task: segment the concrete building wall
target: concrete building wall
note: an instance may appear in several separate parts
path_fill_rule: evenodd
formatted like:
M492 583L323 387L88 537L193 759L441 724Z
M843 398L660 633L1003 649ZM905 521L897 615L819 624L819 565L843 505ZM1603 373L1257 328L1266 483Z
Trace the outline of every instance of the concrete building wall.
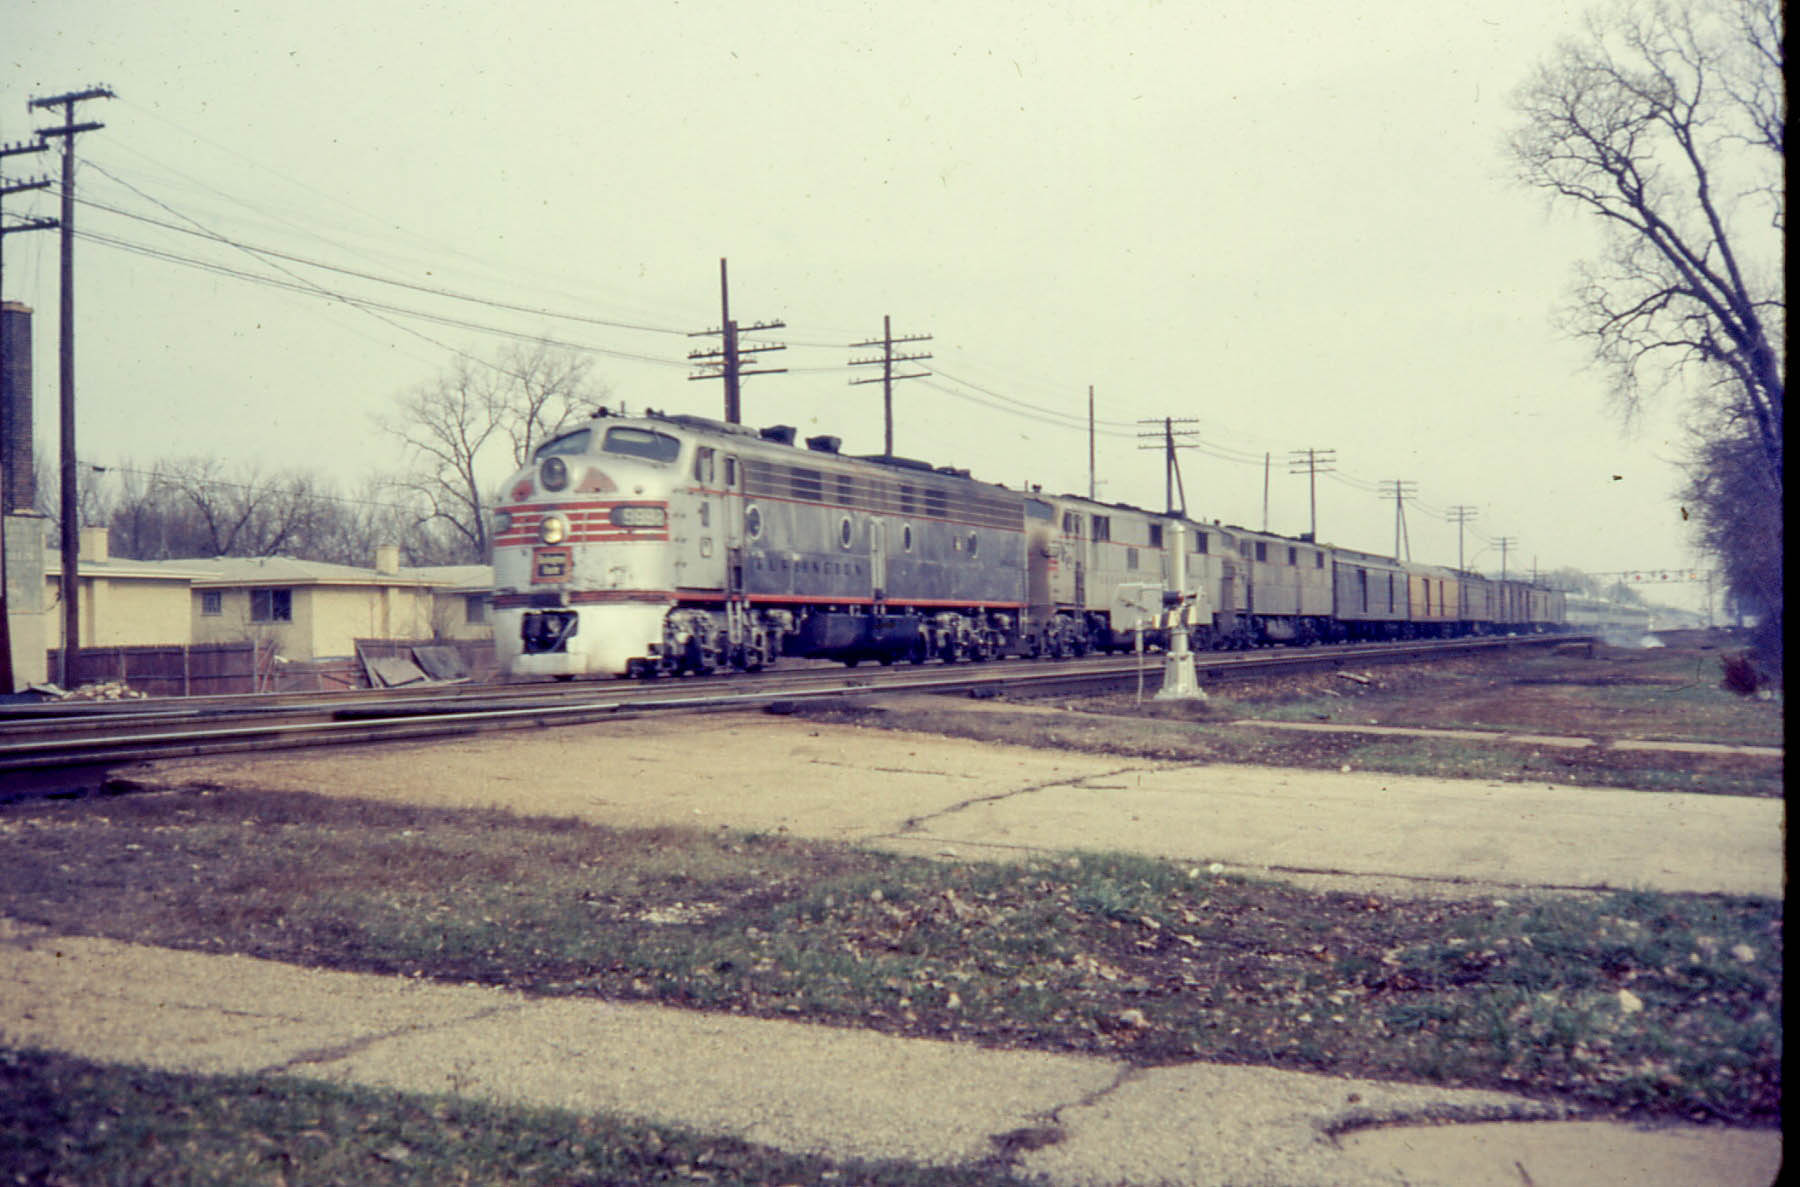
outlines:
M185 644L191 640L188 584L186 580L83 575L77 585L78 626L81 646ZM45 620L46 647L61 648L64 626L58 578L50 577L42 581L47 612L39 617Z
M305 623L316 657L352 655L356 638L424 638L432 636L432 600L430 591L403 586L353 587L320 586L308 591ZM302 615L296 606L296 619Z
M292 656L291 644L294 638L293 624L289 622L252 622L252 596L247 589L210 589L198 588L191 591L189 597L190 629L192 641L197 644L231 643L258 640L273 640L280 654ZM217 608L215 612L208 612L209 605Z
M13 688L0 688L0 693L14 692L48 679L47 652L50 647L44 540L44 519L34 513L5 516L5 596L12 663Z
M438 591L433 595L432 624L435 629L433 636L462 641L491 639L493 634L490 616L492 610L487 604L485 591L471 594L457 591ZM470 599L475 602L475 619L471 620Z

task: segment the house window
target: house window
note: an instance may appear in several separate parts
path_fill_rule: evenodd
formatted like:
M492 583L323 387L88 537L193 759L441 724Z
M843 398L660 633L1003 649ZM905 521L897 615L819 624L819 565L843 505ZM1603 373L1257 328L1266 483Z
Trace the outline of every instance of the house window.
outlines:
M1097 542L1110 541L1110 516L1093 515L1092 520L1092 530L1091 539Z
M292 591L288 589L254 589L250 591L251 607L251 621L256 622L292 622Z
M1324 569L1324 555L1322 552L1314 553L1315 569Z
M1255 545L1255 559L1259 562L1267 562L1267 547L1266 542L1257 542Z
M1149 527L1149 538L1148 542L1150 547L1159 549L1163 547L1163 526L1160 524L1151 524Z
M1209 542L1208 533L1203 531L1196 533L1194 537L1195 543L1194 551L1201 554L1205 554L1209 552Z
M1138 568L1138 549L1134 548L1127 548L1127 570L1135 570Z
M212 590L201 592L201 613L205 616L218 616L222 614L222 591Z
M1298 562L1297 557L1297 548L1289 546L1287 550L1287 562L1289 566L1297 566Z
M486 595L464 595L465 624L484 624L488 621Z

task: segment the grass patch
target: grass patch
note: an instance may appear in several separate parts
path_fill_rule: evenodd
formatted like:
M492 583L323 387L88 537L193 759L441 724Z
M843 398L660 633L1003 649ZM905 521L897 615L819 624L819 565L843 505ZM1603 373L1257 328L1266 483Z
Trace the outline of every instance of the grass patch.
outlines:
M899 858L779 837L676 830L616 830L574 822L377 804L321 796L199 790L101 800L13 805L0 813L0 912L63 931L339 968L505 985L528 993L634 999L1001 1045L1107 1054L1146 1065L1199 1058L1528 1091L1630 1113L1772 1123L1780 1107L1782 913L1779 904L1759 899L1636 894L1543 901L1408 902L1212 876L1202 868L1129 857L1084 856L1027 865L960 865Z
M548 1110L507 1109L471 1101L336 1087L302 1080L190 1075L99 1065L55 1053L0 1050L0 1161L9 1182L45 1184L156 1184L168 1187L239 1187L244 1184L355 1184L359 1187L454 1184L577 1185L705 1182L746 1187L835 1182L901 1187L1003 1187L1025 1183L999 1167L924 1168L893 1162L833 1161L670 1128Z
M1370 682L1362 684L1329 674L1279 680L1237 693L1248 715L1283 720L1360 724L1372 718L1389 725L1447 726L1614 738L1700 741L1778 747L1784 744L1784 705L1748 699L1721 688L1720 652L1693 648L1623 649L1596 645L1593 657L1530 650L1507 656L1355 669Z
M1303 712L1305 702L1288 703L1283 711L1266 711L1250 703L1213 701L1188 705L1144 705L1144 713L1103 698L1060 713L1034 709L989 708L970 713L948 699L917 698L894 703L825 703L803 707L798 714L820 722L933 733L981 741L1080 751L1163 761L1232 763L1336 770L1347 764L1357 769L1426 776L1554 783L1568 785L1772 797L1784 795L1783 762L1766 758L1703 753L1540 748L1496 739L1492 742L1395 735L1302 732L1234 724L1234 716L1309 721L1324 715ZM1343 719L1352 724L1368 723L1370 714L1364 714Z

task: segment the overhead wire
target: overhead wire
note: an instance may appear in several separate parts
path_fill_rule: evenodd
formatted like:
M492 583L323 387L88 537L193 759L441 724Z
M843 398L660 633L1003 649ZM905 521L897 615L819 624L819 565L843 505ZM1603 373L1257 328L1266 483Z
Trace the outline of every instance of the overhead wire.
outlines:
M362 271L266 247L233 243L263 258L280 259L354 278L454 300L479 304L509 312L518 312L605 327L687 337L688 331L668 327L626 322L514 303ZM181 226L124 210L92 199L77 197L77 203L186 235L218 241L214 233Z
M212 261L182 255L99 232L77 229L76 237L144 256L195 268L205 272L260 284L275 289L312 295L325 295L364 311L379 311L430 322L451 328L466 329L534 343L541 342L555 347L672 367L684 367L688 364L683 360L616 350L497 326L374 300L321 291L317 286L303 280L287 280L245 271ZM421 334L429 341L464 357L471 357Z
M200 261L110 237L100 241L168 259L279 287L287 287L325 297L355 308L400 331L419 338L465 360L515 378L525 378L501 364L472 355L385 316L386 312L423 319L454 328L475 329L533 341L546 341L553 345L665 365L686 365L661 358L570 343L498 329L440 315L405 309L334 291L296 274L282 264L263 259L257 250L209 228L96 165L96 169L146 200L198 227L204 236L257 259L287 277L291 283L276 282L274 278L233 270L205 261Z
M205 239L244 253L287 278L254 273L115 236L83 230L81 236L124 251L278 289L327 298L350 307L458 357L515 377L508 368L466 353L386 315L550 345L576 351L670 367L692 367L692 359L675 359L561 340L339 292L294 273L282 261L355 279L507 312L560 319L612 329L692 337L699 335L667 326L610 319L506 301L348 267L293 253L249 244L222 233L149 194L90 159L86 161L105 177L191 226L183 226L88 198L77 199L86 206L172 232ZM1088 431L1088 418L1015 397L937 367L931 373L958 387L927 381L927 385L945 394L1051 427L1074 431ZM1266 465L1272 452L1259 454L1185 429L1178 444L1219 460L1245 466ZM1141 438L1154 421L1129 422L1096 418L1093 432L1114 439ZM1369 493L1382 493L1381 485L1334 468L1320 472L1340 484ZM816 349L867 349L865 344L840 344L804 339L781 344ZM1448 510L1415 497L1413 505L1441 519L1450 519ZM794 373L815 374L838 370L834 365L787 368ZM231 196L195 180L196 184L233 202Z

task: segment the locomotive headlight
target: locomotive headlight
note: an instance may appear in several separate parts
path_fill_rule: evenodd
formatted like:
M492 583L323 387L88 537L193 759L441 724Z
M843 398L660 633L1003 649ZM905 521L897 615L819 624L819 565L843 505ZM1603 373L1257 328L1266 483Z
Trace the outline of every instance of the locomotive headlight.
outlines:
M540 481L547 490L561 490L567 485L569 474L567 465L561 456L552 455L543 461L540 471Z
M543 543L552 545L560 543L568 537L568 523L562 516L553 514L544 517L539 526L539 535Z
M667 510L663 506L621 505L611 508L610 519L614 526L633 528L659 528L667 525Z

